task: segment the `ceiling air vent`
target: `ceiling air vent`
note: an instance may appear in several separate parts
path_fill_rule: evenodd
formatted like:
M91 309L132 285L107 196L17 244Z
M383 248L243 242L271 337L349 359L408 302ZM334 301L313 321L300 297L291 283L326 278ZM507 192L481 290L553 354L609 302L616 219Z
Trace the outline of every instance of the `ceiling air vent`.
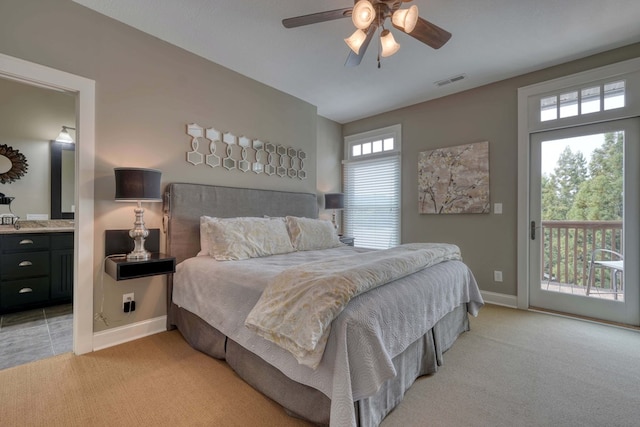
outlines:
M461 74L456 76L455 76L435 82L434 84L440 87L459 81L464 79L467 76L465 74Z

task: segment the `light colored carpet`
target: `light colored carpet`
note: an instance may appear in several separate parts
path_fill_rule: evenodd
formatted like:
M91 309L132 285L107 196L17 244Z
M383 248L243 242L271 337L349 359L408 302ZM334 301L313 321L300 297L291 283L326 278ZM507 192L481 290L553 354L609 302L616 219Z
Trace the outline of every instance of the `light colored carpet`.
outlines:
M258 393L236 376L226 363L211 358L189 347L177 330L158 334L125 344L81 356L67 354L0 371L0 426L243 426L302 426L307 424L286 415L280 406Z
M444 358L445 363L436 374L417 380L400 405L382 423L383 427L417 426L637 426L640 422L640 334L635 331L544 314L520 311L487 305L472 322L472 331L461 336ZM236 376L227 365L191 349L175 330L82 356L68 354L0 371L0 426L303 426L308 424L287 416L281 407L252 389Z
M471 319L471 332L463 334L444 356L444 364L435 375L418 379L406 395L402 403L383 421L383 426L416 426L421 425L438 427L469 426L599 426L640 426L640 333L636 331L541 313L529 312L488 305L481 309L479 316Z

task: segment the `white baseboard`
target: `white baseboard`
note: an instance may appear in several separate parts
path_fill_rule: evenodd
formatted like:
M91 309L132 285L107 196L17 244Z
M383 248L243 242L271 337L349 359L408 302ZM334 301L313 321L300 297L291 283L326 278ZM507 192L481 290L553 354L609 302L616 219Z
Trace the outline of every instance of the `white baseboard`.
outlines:
M166 315L131 324L94 333L93 338L93 350L96 351L154 334L167 330L166 325L167 318Z
M504 306L512 308L517 308L517 296L498 293L491 292L487 291L482 291L481 289L481 294L485 302L488 303Z

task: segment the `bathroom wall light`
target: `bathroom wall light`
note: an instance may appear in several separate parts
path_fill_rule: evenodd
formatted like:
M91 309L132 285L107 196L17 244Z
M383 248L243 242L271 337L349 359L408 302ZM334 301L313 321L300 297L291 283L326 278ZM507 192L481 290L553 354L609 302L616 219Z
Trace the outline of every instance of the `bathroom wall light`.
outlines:
M55 141L60 142L71 143L75 143L74 139L71 136L68 131L69 130L76 130L76 128L66 126L62 126L62 129Z

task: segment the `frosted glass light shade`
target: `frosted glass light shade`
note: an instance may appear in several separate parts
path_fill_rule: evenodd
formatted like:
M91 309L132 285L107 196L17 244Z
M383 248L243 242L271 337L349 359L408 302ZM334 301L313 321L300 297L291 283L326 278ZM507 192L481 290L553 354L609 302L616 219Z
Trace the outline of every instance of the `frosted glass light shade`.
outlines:
M362 30L366 29L373 21L375 18L375 11L373 5L367 0L359 0L355 5L352 12L352 21L356 27Z
M410 8L406 9L397 10L392 16L392 20L393 24L403 29L407 33L411 33L415 27L417 23L419 11L417 5L412 5Z
M400 46L395 40L391 32L386 28L381 34L380 38L381 44L382 49L381 54L382 57L386 57L390 56L394 54L399 50Z
M359 51L366 38L366 35L364 31L358 28L349 38L344 39L345 42L349 47L355 54L359 54Z
M55 141L60 142L69 143L73 143L75 142L73 138L71 136L68 131L68 129L72 129L75 130L75 128L71 128L66 126L62 126L62 130L61 131L55 140Z

